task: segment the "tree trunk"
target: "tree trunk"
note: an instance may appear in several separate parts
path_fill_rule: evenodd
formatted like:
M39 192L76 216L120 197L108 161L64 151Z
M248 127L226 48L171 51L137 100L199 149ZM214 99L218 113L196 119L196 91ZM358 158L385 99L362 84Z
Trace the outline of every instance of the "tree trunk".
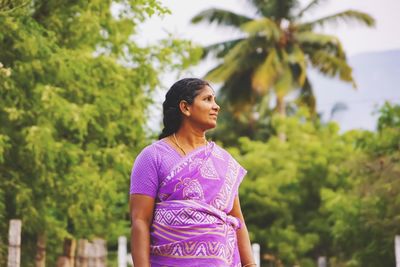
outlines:
M40 233L42 234L39 234L37 240L37 244L35 260L35 267L45 267L46 253L46 238L44 233Z
M282 119L286 118L286 104L283 96L277 96L277 110L279 115ZM283 142L287 141L286 140L286 133L283 131L279 129L278 130L278 138Z

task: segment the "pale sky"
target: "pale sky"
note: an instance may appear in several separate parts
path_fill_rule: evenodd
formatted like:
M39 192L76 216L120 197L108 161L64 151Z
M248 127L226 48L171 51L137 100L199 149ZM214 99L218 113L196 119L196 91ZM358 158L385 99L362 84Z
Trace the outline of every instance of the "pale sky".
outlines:
M349 9L353 9L371 14L376 19L377 23L375 28L371 29L358 25L338 25L334 27L325 28L324 32L334 34L342 40L345 50L351 55L362 52L386 50L400 48L400 32L397 28L400 23L400 0L330 0L313 10L310 18L316 18L342 11ZM171 10L172 14L167 15L163 18L153 18L141 27L141 36L145 42L151 42L163 36L168 32L172 33L179 37L186 38L203 45L213 43L225 39L229 39L236 34L228 29L223 29L205 24L192 25L189 20L196 14L205 9L216 7L230 10L240 13L248 14L252 15L253 11L249 8L246 0L161 0L162 3ZM302 3L308 3L308 1L301 0Z
M320 7L314 8L306 19L314 19L346 10L352 9L368 13L376 19L376 27L370 28L356 24L349 25L342 24L326 27L319 31L339 37L348 56L366 52L400 49L400 32L397 28L400 23L400 0L324 0ZM237 37L239 33L227 28L206 24L192 25L189 20L202 10L214 7L226 9L239 13L250 15L254 14L246 0L161 0L161 3L171 10L172 14L166 15L162 18L154 17L140 27L135 41L144 44L153 43L157 40L167 36L167 33L171 33L176 37L188 39L200 45L206 45ZM344 131L354 128L360 128L374 130L377 117L371 114L375 106L383 103L372 103L358 104L352 107L337 119ZM333 103L349 98L357 99L357 93L360 99L367 96L345 89L344 92L337 96L320 91L316 92L318 98ZM201 77L216 64L211 59L181 74L181 77L188 76ZM165 87L160 94L156 104L152 110L153 118L161 118L161 105L165 92ZM169 87L178 77L169 74L162 78L164 86ZM319 110L327 114L332 106L323 105L320 100ZM400 93L394 92L390 97L399 99ZM157 121L150 122L153 129L157 129ZM310 2L301 0L303 6Z

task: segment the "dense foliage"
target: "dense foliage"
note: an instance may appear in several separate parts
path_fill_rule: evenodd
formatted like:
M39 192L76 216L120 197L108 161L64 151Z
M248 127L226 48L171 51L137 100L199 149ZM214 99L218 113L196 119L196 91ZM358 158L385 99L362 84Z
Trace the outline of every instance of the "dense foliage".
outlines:
M231 150L239 156L241 162L249 172L240 189L242 204L253 241L260 242L263 252L270 255L271 261L289 266L297 263L301 266L314 266L318 256L328 256L333 266L394 266L394 253L393 244L394 236L400 232L399 222L400 200L400 152L400 133L399 129L400 107L387 104L381 110L378 132L355 131L339 134L336 124L316 125L310 122L304 114L284 120L275 119L273 123L276 127L284 127L288 138L286 143L273 136L268 142L252 141L246 138L242 139L239 148Z
M114 244L118 235L127 234L129 230L128 203L129 174L135 155L149 141L146 126L146 110L150 103L153 89L160 84L158 76L173 69L181 69L196 61L199 52L188 42L170 38L152 46L142 47L134 42L136 25L154 14L162 15L168 12L158 1L55 1L2 1L0 15L0 125L0 208L1 266L5 265L6 241L9 218L21 218L23 223L23 266L33 266L35 240L39 237L47 237L50 266L54 264L55 256L62 248L62 239L66 237L82 238L101 237Z

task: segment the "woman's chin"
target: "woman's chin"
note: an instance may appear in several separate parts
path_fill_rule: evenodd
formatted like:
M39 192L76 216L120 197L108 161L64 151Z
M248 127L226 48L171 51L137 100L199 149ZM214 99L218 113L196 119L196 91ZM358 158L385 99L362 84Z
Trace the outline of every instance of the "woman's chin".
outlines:
M210 130L216 128L217 124L216 120L215 122L209 124L208 126L208 130Z

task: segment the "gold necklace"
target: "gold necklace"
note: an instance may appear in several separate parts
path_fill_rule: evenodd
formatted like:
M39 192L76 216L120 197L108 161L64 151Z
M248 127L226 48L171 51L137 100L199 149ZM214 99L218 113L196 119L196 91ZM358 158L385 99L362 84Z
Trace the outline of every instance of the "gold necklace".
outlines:
M175 143L180 150L182 151L185 156L186 156L186 152L185 151L180 145L176 137L176 136L175 132L173 135L175 142ZM207 141L205 138L205 145L207 145Z

